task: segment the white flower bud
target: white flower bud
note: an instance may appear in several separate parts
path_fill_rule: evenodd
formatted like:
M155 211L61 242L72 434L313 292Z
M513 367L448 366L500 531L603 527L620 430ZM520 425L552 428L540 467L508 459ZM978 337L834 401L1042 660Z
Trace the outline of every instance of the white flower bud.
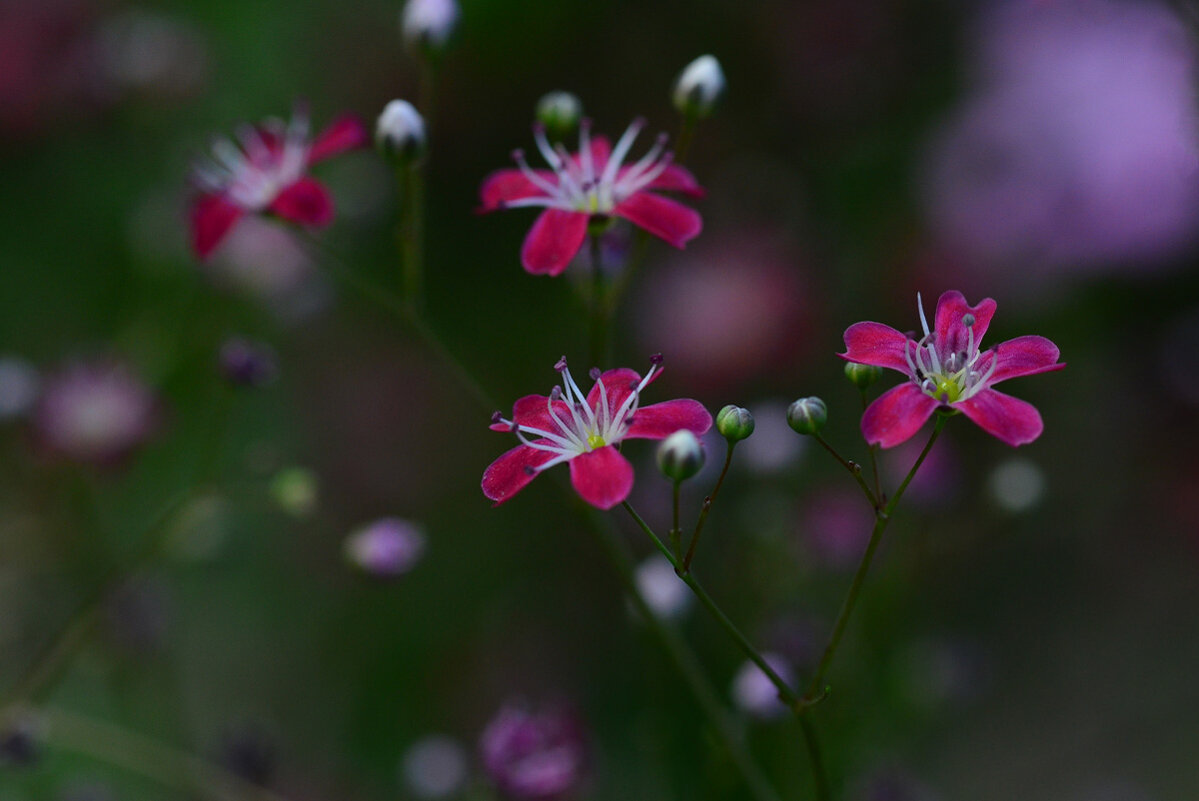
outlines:
M578 124L582 113L582 103L576 95L565 91L553 91L543 96L539 101L536 107L536 117L546 128L547 132L552 138L561 139L571 132Z
M694 433L686 429L680 429L663 440L658 449L657 456L659 468L665 476L677 482L685 480L697 474L704 464L704 453L702 444Z
M710 54L701 56L690 63L681 73L675 84L673 92L673 102L677 109L685 115L701 118L709 116L724 92L726 84L724 73L718 60Z
M408 0L401 17L401 28L404 41L409 48L419 49L436 52L443 48L456 27L459 15L459 8L456 0Z
M409 162L419 158L424 153L427 143L426 132L423 117L408 101L398 99L389 102L377 119L375 138L377 146L388 158L401 162Z

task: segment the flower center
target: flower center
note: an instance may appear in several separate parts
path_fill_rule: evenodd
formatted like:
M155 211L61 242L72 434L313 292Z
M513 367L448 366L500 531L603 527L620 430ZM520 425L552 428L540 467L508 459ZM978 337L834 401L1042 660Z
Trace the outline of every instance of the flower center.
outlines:
M561 143L550 145L543 126L534 127L534 137L539 151L553 172L553 178L536 172L528 165L522 150L514 151L513 157L519 168L529 181L540 190L539 194L506 202L505 207L541 206L604 216L610 215L622 201L652 184L673 162L673 154L665 151L666 135L660 135L648 152L640 160L626 165L626 159L636 137L645 124L644 120L635 120L627 129L605 160L601 161L593 150L590 132L591 122L585 119L580 124L579 153L572 156Z
M606 386L599 370L594 368L590 374L595 383L591 398L584 394L571 376L564 357L554 367L563 377L563 386L555 387L547 399L544 427L526 425L504 418L496 411L492 422L506 424L525 446L553 454L552 458L529 471L536 472L583 454L620 442L628 432L640 400L640 392L662 371L660 354L651 359L651 369L636 383L619 389Z
M973 328L976 320L972 314L963 315L962 322L966 327L968 339L965 351L945 353L938 349L939 342L935 332L930 331L918 294L918 305L924 335L917 343L909 340L905 347L905 356L914 380L924 393L942 403L950 404L968 399L986 387L997 366L997 354L994 349L984 352L979 350Z

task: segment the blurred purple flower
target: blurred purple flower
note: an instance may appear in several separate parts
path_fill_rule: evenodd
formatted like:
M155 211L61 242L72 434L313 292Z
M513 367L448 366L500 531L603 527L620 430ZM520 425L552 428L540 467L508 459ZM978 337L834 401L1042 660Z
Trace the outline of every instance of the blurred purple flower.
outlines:
M79 462L108 465L119 461L149 438L160 422L161 408L151 389L127 366L118 362L101 360L75 363L46 379L42 394L34 410L33 423L39 442L53 454Z
M468 760L464 749L456 739L443 735L428 735L412 745L403 756L401 763L401 777L405 785L414 796L423 799L436 799L449 797L458 793L466 783L468 772Z
M887 768L879 770L859 781L848 796L853 801L933 801L938 797L904 771L894 768Z
M97 78L94 62L94 41L96 4L87 0L5 0L0 6L0 135L30 135L38 133L60 117L94 109Z
M950 434L946 433L938 440L937 446L930 451L920 469L909 485L904 498L905 505L909 503L925 507L944 508L956 497L961 487L962 465ZM892 490L902 482L923 449L925 443L913 438L892 449L881 451L878 455L880 469L884 483L884 490Z
M534 714L514 705L506 705L484 730L479 744L484 769L501 794L510 799L554 799L566 795L579 784L586 763L586 751L582 729L574 715L561 711L547 711Z
M0 422L22 417L32 408L37 399L40 379L35 368L23 360L11 357L0 358Z
M222 345L219 355L219 366L224 377L231 383L238 386L257 387L270 383L277 375L278 368L276 354L270 345L245 339L240 337L231 337Z
M113 644L133 655L145 655L158 649L168 633L172 619L171 601L169 589L162 579L154 576L139 576L124 582L106 599L104 610L104 620L108 634Z
M874 519L873 511L859 493L846 490L822 490L810 498L804 518L804 540L819 561L831 567L841 569L853 567L861 558L870 534Z
M778 690L763 671L754 662L746 660L734 676L731 688L731 694L735 705L744 712L758 719L767 720L780 717L789 711L779 698ZM789 661L779 654L767 651L761 655L766 663L788 684L794 684L794 673Z
M635 579L638 590L651 610L660 617L670 619L681 617L688 609L692 601L691 591L675 572L674 568L665 557L655 554L641 562L636 569Z
M277 759L275 739L256 724L242 723L228 728L222 736L219 748L219 762L226 770L251 784L263 787L269 786L276 772Z
M636 317L639 340L670 353L672 373L681 374L688 384L703 388L728 387L759 375L764 364L790 364L804 344L808 318L803 283L794 265L794 254L774 236L758 231L744 230L677 258L672 265L656 273L649 281Z
M1182 24L1161 4L1073 0L1052 3L1023 0L998 5L981 19L979 42L974 48L978 89L935 136L926 173L928 220L943 241L972 268L1034 282L1046 271L1097 269L1121 260L1160 260L1194 241L1199 212L1199 125L1194 98L1195 51Z
M389 517L377 520L357 530L346 539L344 546L346 558L353 564L368 574L381 577L395 577L407 573L420 559L426 547L426 536L417 525L399 518Z

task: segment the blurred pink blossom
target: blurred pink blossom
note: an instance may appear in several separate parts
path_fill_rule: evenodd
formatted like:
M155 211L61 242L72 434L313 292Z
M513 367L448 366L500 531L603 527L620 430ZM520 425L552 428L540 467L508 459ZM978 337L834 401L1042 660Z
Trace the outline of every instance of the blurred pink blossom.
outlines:
M1014 281L1035 283L1055 272L1096 270L1135 259L1140 270L1194 242L1199 216L1199 117L1195 109L1195 50L1184 27L1163 4L1084 0L1057 2L1018 1L996 5L981 18L976 42L972 47L976 88L934 136L926 174L927 215L931 228L965 267Z

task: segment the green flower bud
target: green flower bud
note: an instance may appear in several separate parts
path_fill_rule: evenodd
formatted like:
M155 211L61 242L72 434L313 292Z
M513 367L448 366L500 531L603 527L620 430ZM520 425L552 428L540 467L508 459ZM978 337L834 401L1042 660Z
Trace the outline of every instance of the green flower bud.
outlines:
M702 468L705 458L702 444L694 433L686 429L682 429L672 434L662 441L657 452L657 459L660 471L667 477L677 482L685 480L695 475Z
M375 136L377 148L390 160L398 164L407 164L416 161L424 154L427 144L426 130L423 118L417 110L407 101L398 99L389 102L377 119Z
M787 420L790 427L799 434L806 435L814 435L818 433L827 421L827 407L824 401L817 397L806 397L794 401L787 410Z
M273 477L270 486L270 492L276 503L285 511L293 516L303 518L311 515L316 509L318 498L318 484L316 476L310 470L300 467L290 467L282 470Z
M565 139L578 126L582 113L582 103L576 95L565 91L553 91L545 95L538 101L535 114L538 121L544 126L550 139L556 141Z
M682 72L676 81L673 91L673 101L676 108L686 117L704 118L710 115L725 89L725 77L719 62L713 55L703 55L691 62Z
M845 376L856 386L862 390L866 390L882 377L882 368L874 365L868 365L851 362L845 364Z
M719 433L732 443L748 438L754 431L755 423L753 416L747 409L730 404L722 408L718 413L715 420L715 424Z

